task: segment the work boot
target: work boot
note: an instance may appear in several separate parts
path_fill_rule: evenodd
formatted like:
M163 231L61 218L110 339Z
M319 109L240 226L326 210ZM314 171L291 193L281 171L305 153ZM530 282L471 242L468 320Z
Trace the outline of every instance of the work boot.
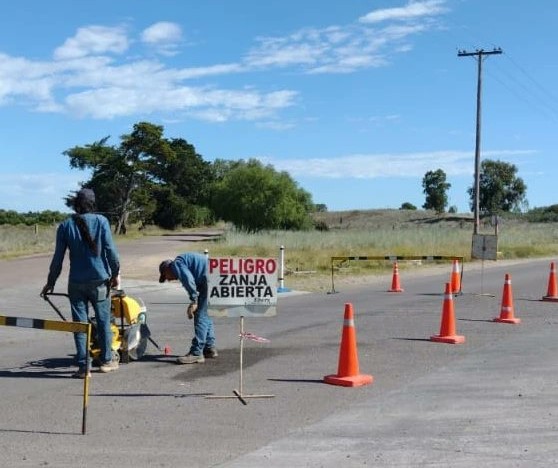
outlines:
M118 369L119 368L119 364L117 361L113 360L112 361L106 362L102 364L101 363L100 369L99 367L100 372L105 373L111 372Z
M203 352L204 357L207 358L213 359L218 357L218 352L216 347L211 347L209 348L205 348Z
M177 358L176 363L179 364L187 364L204 363L205 359L203 355L193 355L195 354L188 353L187 355L183 356Z

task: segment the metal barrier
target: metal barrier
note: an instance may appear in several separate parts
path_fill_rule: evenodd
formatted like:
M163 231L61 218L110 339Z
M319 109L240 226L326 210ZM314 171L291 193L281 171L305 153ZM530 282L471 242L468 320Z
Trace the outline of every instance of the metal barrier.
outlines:
M0 315L0 326L8 326L24 328L29 328L76 333L86 333L87 338L86 349L90 349L91 333L91 324L79 322L64 322L30 318L3 316ZM86 422L88 401L89 379L89 360L87 360L87 366L84 380L83 393L82 418L82 434L86 434Z

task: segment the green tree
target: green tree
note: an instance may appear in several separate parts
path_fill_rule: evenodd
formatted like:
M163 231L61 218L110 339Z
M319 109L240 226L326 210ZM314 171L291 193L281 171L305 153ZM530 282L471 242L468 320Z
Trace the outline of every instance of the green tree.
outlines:
M138 214L144 206L138 202L145 199L145 193L150 191L151 179L151 170L155 163L154 158L172 157L172 153L167 142L162 138L163 127L144 122L135 125L131 134L121 136L121 144L117 147L107 145L108 137L92 144L81 147L74 147L63 153L70 158L70 167L80 169L92 169L92 178L83 185L96 191L97 208L115 222L115 232L125 234L130 214Z
M0 212L0 224L14 225L21 224L25 223L25 217L21 214L13 210L5 210L1 209Z
M479 178L479 210L481 214L488 214L501 212L520 211L522 205L526 203L525 197L527 188L523 180L516 175L518 169L515 165L505 162L486 159L481 162ZM474 185L468 189L471 209L474 207L475 195Z
M447 190L451 187L450 183L446 182L446 174L442 169L438 169L435 171L428 171L425 175L422 182L423 192L427 197L423 206L424 209L432 209L439 213L443 213L448 203Z
M214 178L211 166L196 152L194 147L182 139L167 140L163 136L163 127L146 122L141 122L134 125L132 133L121 136L120 146L107 146L108 137L92 144L67 150L64 154L70 158L70 166L74 168L92 170L91 179L82 184L96 191L98 209L109 217L115 224L115 232L124 234L130 218L145 223L154 221L162 226L172 228L183 224L188 225L201 217L200 212L207 218L207 209L197 207L208 203L210 186Z
M543 207L536 207L530 210L526 213L526 217L529 222L558 222L558 204L554 204L549 206Z
M180 226L191 227L200 224L205 224L212 219L211 213L208 213L207 205L209 204L210 188L215 178L211 163L203 160L202 156L197 153L194 146L183 139L174 139L168 142L173 153L173 158L164 158L156 162L153 173L160 184L154 189L154 196L157 207L153 215L153 220L157 225L170 229Z
M265 166L259 161L252 159L246 162L240 161L228 163L222 160L216 161L217 165L216 172L219 176L212 189L212 197L211 206L217 216L222 220L232 222L237 228L250 232L255 232L267 229L281 229L290 230L309 229L312 225L310 214L315 208L310 194L297 186L296 182L285 172L278 172L270 165Z
M417 210L417 207L411 203L409 202L404 202L399 209L402 210Z

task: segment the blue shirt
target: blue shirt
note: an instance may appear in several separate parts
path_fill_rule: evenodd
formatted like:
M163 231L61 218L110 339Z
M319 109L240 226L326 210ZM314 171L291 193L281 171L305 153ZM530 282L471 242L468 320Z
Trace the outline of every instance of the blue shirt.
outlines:
M53 286L61 272L66 249L69 249L70 266L68 282L73 283L83 283L106 280L117 275L120 269L119 256L113 241L108 220L102 215L90 213L80 215L85 221L92 239L97 243L97 253L92 252L88 244L83 238L73 217L68 218L59 225L57 230L55 251L50 266L47 284Z
M186 253L176 257L171 266L177 278L188 293L191 302L196 302L200 293L205 294L208 280L207 276L208 268L206 256L198 253Z

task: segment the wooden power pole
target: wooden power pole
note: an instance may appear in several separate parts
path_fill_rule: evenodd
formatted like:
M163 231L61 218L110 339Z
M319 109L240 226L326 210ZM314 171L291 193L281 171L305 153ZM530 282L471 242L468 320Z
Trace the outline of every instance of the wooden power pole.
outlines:
M501 48L494 48L492 51L486 51L482 49L472 52L468 52L464 50L457 51L459 57L471 56L476 57L478 63L477 74L477 91L476 114L476 130L475 153L474 208L474 234L478 234L480 221L479 210L480 173L480 153L481 131L481 103L482 81L482 63L484 56L503 53Z

